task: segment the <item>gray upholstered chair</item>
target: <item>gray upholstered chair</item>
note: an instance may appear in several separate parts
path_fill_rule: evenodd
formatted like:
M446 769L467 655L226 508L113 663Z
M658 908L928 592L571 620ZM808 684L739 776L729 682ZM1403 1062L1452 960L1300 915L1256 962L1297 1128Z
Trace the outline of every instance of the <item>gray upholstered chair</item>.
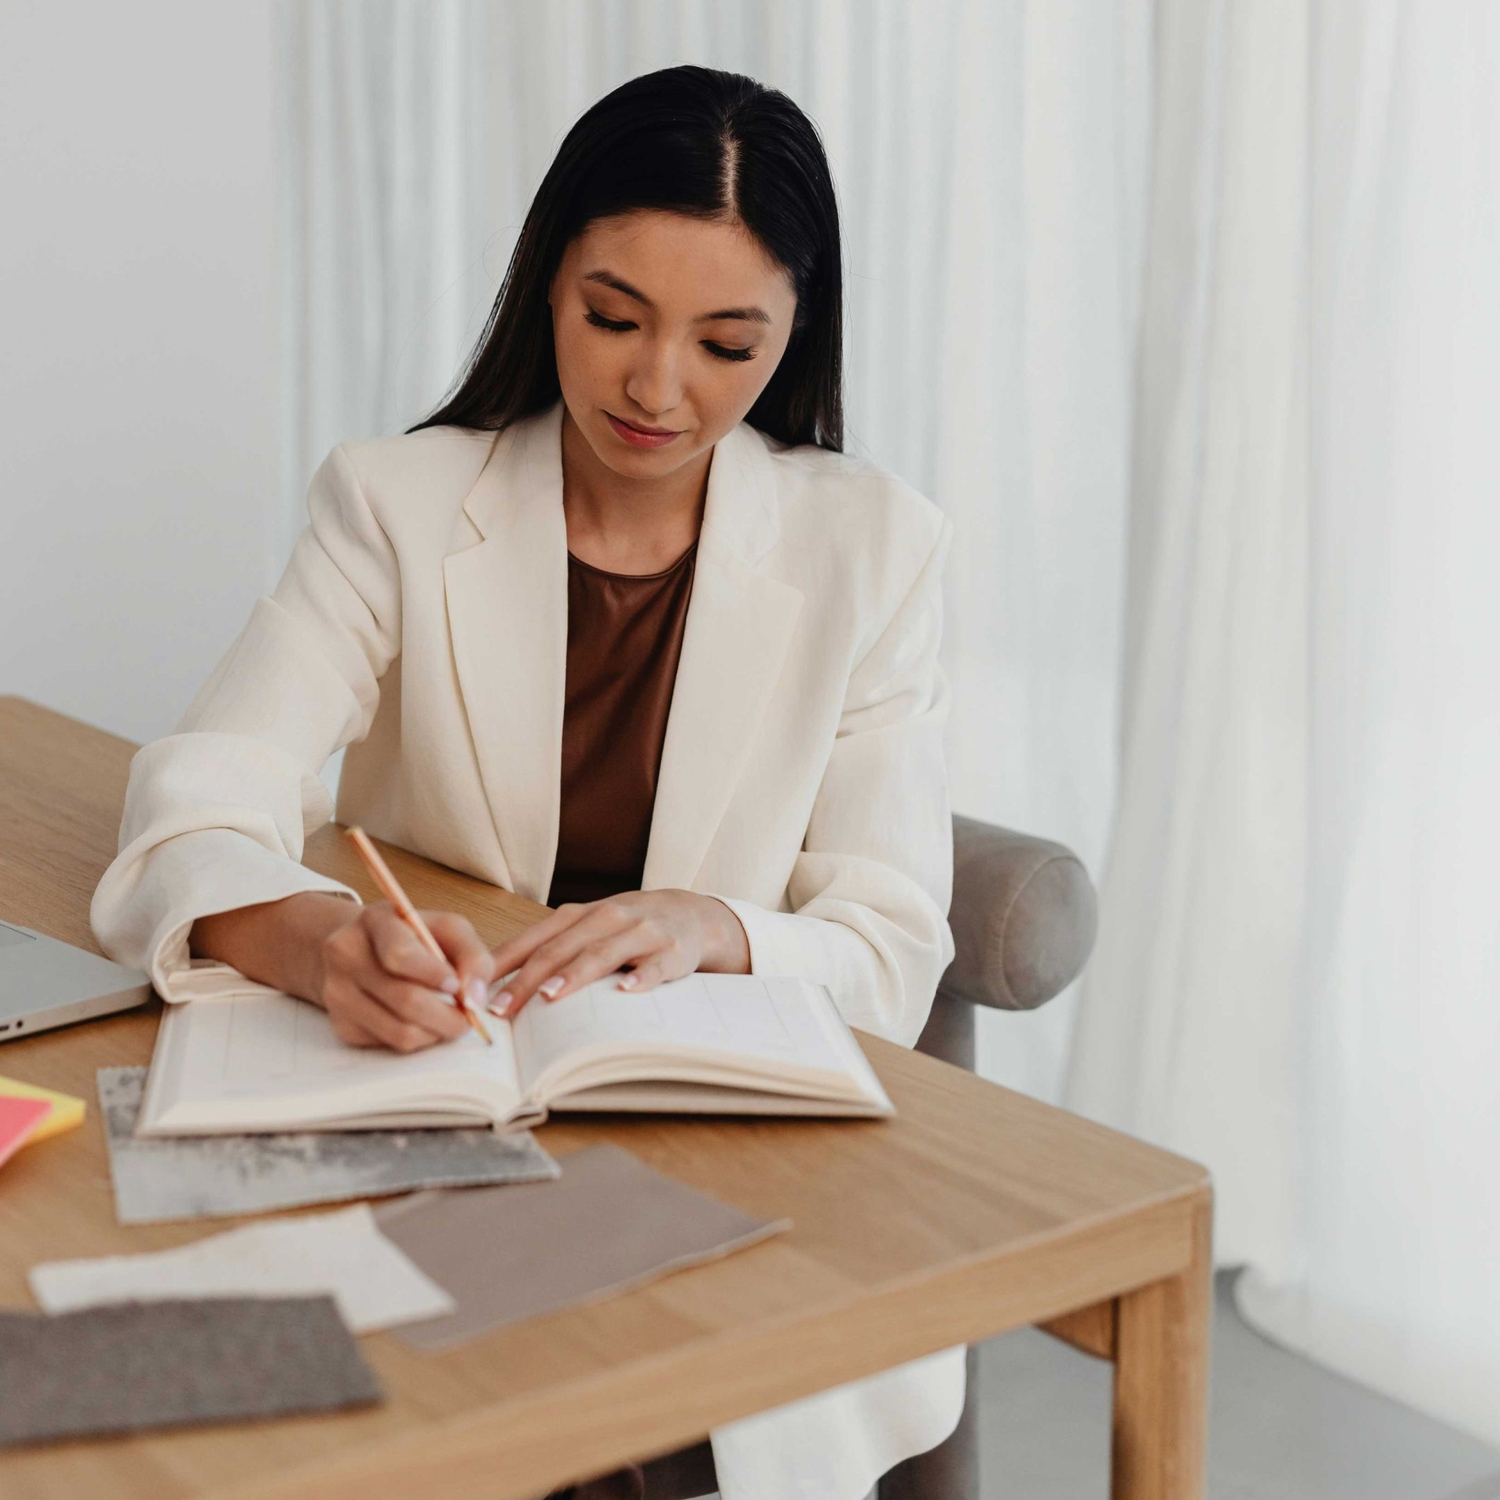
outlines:
M917 1049L972 1071L975 1057L975 1004L1008 1010L1034 1009L1054 997L1082 971L1095 941L1097 914L1094 886L1077 856L1056 843L959 816L954 818L955 872L950 920L956 954L939 987L932 1011ZM903 1462L883 1477L877 1488L879 1500L979 1500L977 1424L979 1397L976 1349L968 1352L968 1395L957 1431L939 1447Z
M972 1071L975 1055L975 1004L1007 1010L1030 1010L1053 998L1081 972L1094 943L1097 916L1094 888L1081 862L1062 845L960 816L954 818L955 876L950 918L956 954L942 981L917 1049ZM878 1500L979 1500L977 1418L979 1394L976 1350L968 1350L968 1397L956 1433L936 1448L902 1463L883 1477L877 1487ZM674 1500L711 1491L714 1480L711 1455L706 1442L647 1466L647 1500Z

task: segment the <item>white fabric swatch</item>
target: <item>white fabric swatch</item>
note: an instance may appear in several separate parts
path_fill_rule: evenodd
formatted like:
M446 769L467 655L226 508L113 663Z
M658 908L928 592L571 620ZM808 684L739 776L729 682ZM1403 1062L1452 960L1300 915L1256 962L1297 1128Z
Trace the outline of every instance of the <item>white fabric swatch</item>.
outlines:
M282 1296L325 1292L333 1296L350 1331L357 1334L454 1312L454 1300L378 1230L369 1207L363 1204L331 1213L253 1224L168 1251L38 1264L29 1273L30 1286L44 1312L55 1313L114 1302L225 1296Z

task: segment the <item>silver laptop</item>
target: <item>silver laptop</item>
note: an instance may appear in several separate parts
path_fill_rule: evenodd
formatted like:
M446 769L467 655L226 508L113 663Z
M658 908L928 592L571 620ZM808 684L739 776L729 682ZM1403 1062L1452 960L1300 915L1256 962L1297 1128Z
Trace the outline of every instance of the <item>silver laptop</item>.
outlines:
M146 974L120 966L89 952L13 924L0 922L0 1042L36 1032L128 1009L144 1002L151 994L150 980Z

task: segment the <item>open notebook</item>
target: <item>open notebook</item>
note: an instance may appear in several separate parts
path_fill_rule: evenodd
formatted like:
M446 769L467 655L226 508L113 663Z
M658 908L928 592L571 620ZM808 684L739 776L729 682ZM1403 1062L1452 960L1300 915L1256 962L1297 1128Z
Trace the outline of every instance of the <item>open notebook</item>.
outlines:
M504 1130L538 1124L552 1109L874 1116L895 1112L880 1083L824 987L796 978L695 974L639 994L618 991L613 976L549 1004L537 996L512 1023L486 1018L495 1043L489 1048L473 1033L410 1055L352 1048L337 1039L324 1012L305 1002L265 990L169 1006L160 1028L137 1130L139 1136L466 1125L491 1121Z

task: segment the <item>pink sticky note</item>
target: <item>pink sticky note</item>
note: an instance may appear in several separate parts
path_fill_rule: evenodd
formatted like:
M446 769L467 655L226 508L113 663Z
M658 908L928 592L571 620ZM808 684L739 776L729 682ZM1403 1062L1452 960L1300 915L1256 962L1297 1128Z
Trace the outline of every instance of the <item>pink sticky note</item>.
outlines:
M51 1111L52 1106L49 1100L4 1096L0 1096L0 1163L4 1162L24 1145L39 1124Z

